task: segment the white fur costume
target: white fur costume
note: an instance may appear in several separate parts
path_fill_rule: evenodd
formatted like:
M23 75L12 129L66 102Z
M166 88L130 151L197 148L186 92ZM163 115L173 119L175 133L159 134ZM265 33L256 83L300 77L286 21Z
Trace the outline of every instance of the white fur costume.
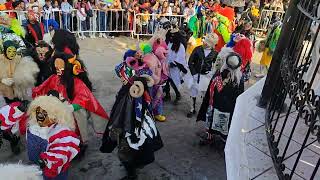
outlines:
M10 180L25 180L23 179L30 180L41 180L43 179L42 175L42 171L40 170L38 166L34 165L24 165L20 163L16 164L0 164L0 169L1 179Z
M36 63L29 57L22 57L24 58L17 57L13 60L9 60L2 55L0 57L0 80L8 78L12 78L14 82L13 86L8 86L0 82L0 94L11 99L17 97L21 99L27 99L28 95L27 96L27 91L28 89L33 87L36 81L36 76L39 71L39 69Z

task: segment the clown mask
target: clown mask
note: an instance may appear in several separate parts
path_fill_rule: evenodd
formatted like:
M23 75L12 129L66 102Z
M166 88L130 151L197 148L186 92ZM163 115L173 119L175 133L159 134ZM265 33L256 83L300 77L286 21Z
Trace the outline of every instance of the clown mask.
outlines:
M57 58L54 63L56 69L56 73L58 76L62 76L64 72L65 68L65 63L63 59L59 58Z
M9 60L13 60L16 56L17 55L17 51L16 47L12 46L10 46L6 48L5 55Z
M48 47L36 47L36 51L38 55L40 61L44 61L46 57L46 53L50 50L49 49Z
M37 123L38 123L40 127L48 127L53 124L54 124L54 121L51 120L48 115L47 112L40 107L37 107L36 110L36 117Z

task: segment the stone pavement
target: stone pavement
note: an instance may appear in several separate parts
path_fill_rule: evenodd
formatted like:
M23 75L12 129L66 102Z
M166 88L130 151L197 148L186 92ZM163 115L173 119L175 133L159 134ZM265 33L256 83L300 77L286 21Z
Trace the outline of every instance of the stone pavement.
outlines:
M178 106L175 106L170 103L165 103L165 107L164 111L167 116L167 122L157 124L164 143L164 147L156 153L156 161L139 171L139 180L222 180L226 179L226 173L223 147L199 147L196 132L202 130L203 124L195 122L195 119L190 119L186 118L186 114L189 109L187 102L189 98L184 91L183 98ZM112 40L108 39L88 39L83 41L79 41L81 49L81 57L87 66L91 80L93 81L96 96L109 113L114 102L115 96L121 85L121 83L115 75L113 70L115 65L122 60L123 53L126 47L135 43L135 41L128 38L120 37ZM92 128L90 128L90 141L88 150L84 158L80 161L74 161L71 167L70 176L70 180L117 180L124 176L125 172L117 158L116 150L110 154L103 154L98 151L101 141L101 136L94 135ZM10 151L7 141L1 149L0 158L0 163L7 162L16 162L21 161L27 163L25 148L19 156L13 156ZM100 122L95 129L105 129L105 122ZM0 106L4 103L0 101Z

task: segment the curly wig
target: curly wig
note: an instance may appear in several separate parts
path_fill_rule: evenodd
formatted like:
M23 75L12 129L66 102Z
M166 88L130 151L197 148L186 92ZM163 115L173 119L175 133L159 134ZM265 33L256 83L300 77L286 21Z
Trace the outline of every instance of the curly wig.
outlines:
M37 124L36 115L36 107L40 107L48 113L48 117L53 120L54 120L55 123L60 124L66 126L71 129L75 129L75 126L72 113L69 109L67 104L62 102L57 98L53 96L39 96L32 101L28 109L29 121L28 123L31 125Z

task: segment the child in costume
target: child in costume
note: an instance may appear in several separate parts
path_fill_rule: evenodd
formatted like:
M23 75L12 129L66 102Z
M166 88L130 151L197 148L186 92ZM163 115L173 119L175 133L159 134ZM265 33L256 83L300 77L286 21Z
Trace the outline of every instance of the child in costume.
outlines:
M39 96L32 101L28 110L29 119L28 119L27 142L27 148L29 160L39 165L43 172L44 179L57 180L68 180L68 169L72 160L80 151L79 146L80 141L74 131L75 126L72 113L66 104L62 102L57 98L53 96Z
M211 78L213 74L212 73L212 66L216 59L218 52L215 51L215 47L218 41L218 37L215 33L206 35L203 41L203 45L195 48L190 56L188 64L191 75L192 80L190 82L188 86L189 87L190 95L192 100L191 104L191 108L187 115L187 117L191 118L195 113L196 115L196 97L200 95L201 93L206 91L206 89L208 86Z
M26 112L29 101L23 101L21 102L14 102L8 105L3 106L0 110L0 149L1 147L2 141L2 137L6 140L10 142L11 151L16 154L20 153L20 148L18 144L20 139L19 135L16 135L18 131L20 135L24 135L26 131L26 119L25 112Z
M207 125L207 128L205 132L201 137L200 143L205 144L212 143L215 136L220 136L224 142L227 137L229 128L231 123L232 116L236 102L237 97L241 94L240 87L240 82L242 74L240 69L241 67L241 60L240 56L229 48L223 48L219 54L214 67L218 68L211 80L209 85L205 96L202 103L197 117L197 121L205 121Z
M151 100L148 89L153 86L151 75L153 75L151 71L142 67L138 67L139 70L135 71L124 63L122 63L116 66L116 73L121 78L123 85L116 96L116 100L111 112L111 117L102 139L102 145L99 150L104 153L111 153L117 145L118 147L118 156L121 162L124 166L127 172L127 176L122 179L128 179L133 180L137 178L135 170L153 162L155 158L153 153L163 147L163 144L159 133L157 129L152 115Z
M4 98L6 103L9 104L12 102L19 101L19 99L23 100L28 98L27 90L33 87L36 81L36 76L39 71L37 64L33 62L30 58L26 57L22 57L22 59L20 55L17 55L17 49L19 49L19 45L15 41L7 40L0 44L0 49L2 49L2 54L0 57L0 68L1 66L0 75L0 93Z

